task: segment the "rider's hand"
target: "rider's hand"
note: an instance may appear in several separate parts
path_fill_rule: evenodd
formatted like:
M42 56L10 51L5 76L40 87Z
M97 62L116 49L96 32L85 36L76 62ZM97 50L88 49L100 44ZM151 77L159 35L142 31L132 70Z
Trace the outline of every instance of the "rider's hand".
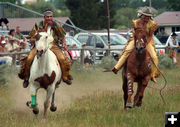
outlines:
M47 24L52 27L55 27L56 24L51 20L52 21L48 21Z
M34 44L35 42L35 38L31 38L30 41L31 44Z

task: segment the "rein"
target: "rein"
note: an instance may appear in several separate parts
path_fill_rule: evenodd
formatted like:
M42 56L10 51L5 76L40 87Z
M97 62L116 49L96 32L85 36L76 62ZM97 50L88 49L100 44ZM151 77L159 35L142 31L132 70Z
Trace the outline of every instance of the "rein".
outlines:
M152 89L159 90L161 98L164 104L166 104L166 102L162 94L162 90L165 89L166 86L167 86L167 81L164 75L163 74L160 70L156 65L153 60L152 60L153 63L160 73L161 73L162 76L163 76L164 81L165 81L164 86L161 88L162 89L154 88L155 87L147 86L148 88L152 88ZM151 58L152 59L152 58Z

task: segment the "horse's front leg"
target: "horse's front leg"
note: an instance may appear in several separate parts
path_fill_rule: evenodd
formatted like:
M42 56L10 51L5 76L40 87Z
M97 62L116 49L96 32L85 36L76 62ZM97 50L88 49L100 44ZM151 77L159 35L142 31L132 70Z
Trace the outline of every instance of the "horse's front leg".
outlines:
M126 108L126 106L128 95L127 90L128 92L127 83L127 79L124 75L123 78L123 85L122 86L124 94L123 96L124 98L124 108Z
M30 89L31 101L29 101L26 103L28 107L32 108L33 109L33 113L36 114L40 113L39 112L39 109L38 109L36 97L37 93L37 91L39 88L39 86L38 85L30 84Z
M53 112L54 112L58 109L57 108L55 105L55 89L54 92L52 96L52 98L50 110Z
M144 95L144 91L148 84L148 82L150 78L148 75L147 77L145 77L142 81L141 88L139 94L138 100L136 104L136 106L140 107L142 104L142 100Z
M48 117L47 116L47 110L49 106L50 102L50 98L52 95L55 89L55 84L50 85L47 89L47 92L46 99L44 103L44 118Z
M131 101L131 97L133 94L133 88L134 76L128 72L127 75L127 88L128 98L127 99L126 108L132 108L133 107L131 103L133 103Z
M134 107L138 105L139 96L142 86L142 82L140 81L138 81L138 84L136 94L134 97L134 106L133 104Z

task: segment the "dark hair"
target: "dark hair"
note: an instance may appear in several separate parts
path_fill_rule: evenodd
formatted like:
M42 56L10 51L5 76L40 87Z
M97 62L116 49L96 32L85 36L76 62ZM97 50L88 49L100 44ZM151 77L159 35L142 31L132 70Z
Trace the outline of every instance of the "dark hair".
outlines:
M14 30L16 29L11 29L9 32L9 35L13 34L11 33L16 31Z

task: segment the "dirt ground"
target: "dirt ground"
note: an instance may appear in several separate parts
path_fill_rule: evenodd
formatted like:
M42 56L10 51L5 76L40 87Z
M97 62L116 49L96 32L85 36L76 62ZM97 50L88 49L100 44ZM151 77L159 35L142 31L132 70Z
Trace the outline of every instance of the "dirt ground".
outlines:
M105 80L106 81L102 81L100 80L101 83L96 82L95 84L85 84L82 82L81 84L76 82L69 86L64 83L61 83L59 88L56 90L55 101L56 106L57 104L58 110L65 108L66 108L72 103L73 103L75 99L80 98L89 94L94 94L92 93L96 91L111 90L117 90L121 89L121 87L120 83L117 82L119 81L111 81L109 82ZM13 79L14 79L10 88L10 98L12 102L14 102L12 106L11 107L13 111L18 112L31 112L27 106L26 107L26 102L30 100L31 98L30 94L29 93L29 88L24 88L22 87L22 83L23 81L18 79L18 77L14 76L13 75ZM43 110L43 104L46 94L46 93L44 89L39 89L38 91L37 102L40 109L41 110Z

